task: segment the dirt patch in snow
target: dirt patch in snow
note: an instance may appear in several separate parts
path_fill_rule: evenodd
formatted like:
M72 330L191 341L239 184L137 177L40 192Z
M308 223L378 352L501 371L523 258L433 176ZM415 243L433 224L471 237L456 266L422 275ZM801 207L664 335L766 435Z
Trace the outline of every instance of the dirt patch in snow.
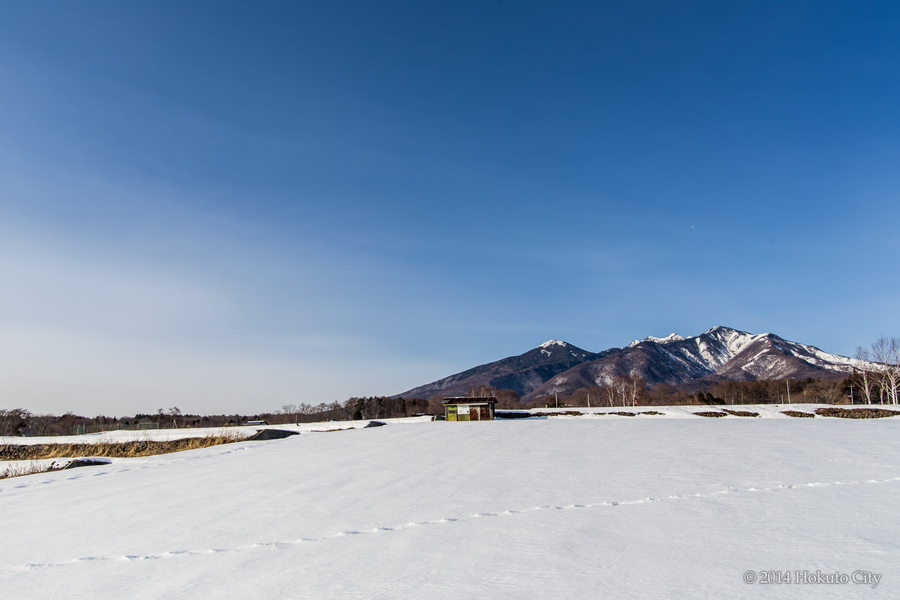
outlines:
M530 418L536 416L528 412L524 412L504 411L502 412L498 411L494 413L496 419L511 419Z
M814 414L801 411L787 410L785 411L781 411L782 413L791 417L800 418L814 418L815 416Z
M726 409L723 408L722 411L728 414L741 417L759 417L759 413L748 411L738 411Z
M884 409L868 408L849 409L835 408L820 408L815 411L818 415L831 417L857 419L869 419L891 417L900 415L900 411Z

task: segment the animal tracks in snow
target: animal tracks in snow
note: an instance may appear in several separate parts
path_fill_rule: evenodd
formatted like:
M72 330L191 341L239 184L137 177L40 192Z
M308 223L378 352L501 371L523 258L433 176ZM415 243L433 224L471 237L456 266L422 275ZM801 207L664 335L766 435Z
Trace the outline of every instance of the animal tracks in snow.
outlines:
M263 549L280 550L292 548L311 543L322 543L347 537L390 533L420 527L473 521L477 519L509 517L550 510L559 511L611 508L663 502L673 502L715 497L730 494L760 493L802 489L873 484L886 484L900 482L900 477L879 480L873 479L858 481L815 482L796 484L778 484L765 487L754 486L741 489L730 487L708 493L680 494L620 501L604 501L596 503L557 505L545 505L522 509L513 509L496 512L478 512L467 516L447 517L433 520L413 521L393 526L380 526L369 529L343 531L316 538L301 538L291 541L279 541L261 542L233 548L215 548L200 550L169 551L156 554L131 554L123 556L89 556L56 563L29 563L11 568L18 570L30 570L98 562L128 562L167 559L190 556L244 552Z

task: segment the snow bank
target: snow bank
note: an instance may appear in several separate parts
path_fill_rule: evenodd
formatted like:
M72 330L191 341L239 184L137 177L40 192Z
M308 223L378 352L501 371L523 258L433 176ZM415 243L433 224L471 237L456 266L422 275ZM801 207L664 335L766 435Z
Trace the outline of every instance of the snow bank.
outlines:
M369 424L372 420L361 420L359 421L336 421L295 424L241 426L230 427L166 429L150 430L122 430L80 435L64 436L50 436L18 437L0 436L0 445L7 444L37 445L42 444L67 443L91 444L96 443L119 443L133 441L168 441L188 438L226 436L253 437L260 429L278 429L300 432L314 432L361 428ZM392 424L415 424L429 422L433 419L429 416L420 417L381 419L377 421Z

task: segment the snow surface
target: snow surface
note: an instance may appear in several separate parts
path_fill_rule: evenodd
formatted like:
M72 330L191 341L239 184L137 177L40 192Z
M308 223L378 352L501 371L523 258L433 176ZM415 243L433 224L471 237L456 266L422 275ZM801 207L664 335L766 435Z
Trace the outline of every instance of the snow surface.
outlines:
M741 418L704 419L687 413L698 407L664 408L665 416L600 416L459 423L439 422L301 435L274 441L250 441L154 457L113 460L111 464L0 481L0 512L4 517L0 562L0 598L252 598L535 598L896 598L900 592L900 520L894 504L900 488L900 418L865 421L835 419ZM745 584L743 577L748 570L801 571L848 574L861 570L883 575L877 588L862 584ZM766 407L768 417L781 416L775 407Z

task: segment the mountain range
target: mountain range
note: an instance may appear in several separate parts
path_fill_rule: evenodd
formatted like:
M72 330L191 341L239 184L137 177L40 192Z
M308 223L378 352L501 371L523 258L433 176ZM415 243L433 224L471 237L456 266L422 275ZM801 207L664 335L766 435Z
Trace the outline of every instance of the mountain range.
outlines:
M722 326L717 326L699 335L685 338L674 333L664 338L649 337L643 340L636 340L624 348L613 348L597 353L586 351L563 341L552 340L522 354L482 365L406 391L398 396L423 398L464 395L474 386L487 385L516 391L524 403L554 392L565 397L578 389L610 384L619 375L640 376L648 386L665 383L687 391L694 391L721 381L795 378L836 379L846 377L861 361L824 352L816 347L786 340L772 333L754 334Z

